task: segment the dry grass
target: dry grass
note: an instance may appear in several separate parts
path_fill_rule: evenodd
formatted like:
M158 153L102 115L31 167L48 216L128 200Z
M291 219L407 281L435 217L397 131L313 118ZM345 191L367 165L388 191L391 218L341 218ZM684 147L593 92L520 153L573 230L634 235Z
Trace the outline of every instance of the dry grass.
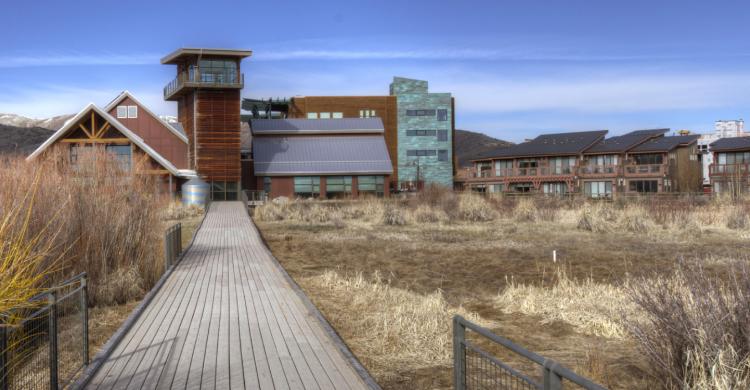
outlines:
M432 189L412 198L358 201L290 202L265 206L256 211L255 219L275 255L321 309L369 370L376 371L382 387L396 389L451 388L450 368L440 364L379 361L372 348L357 349L366 338L362 316L383 311L396 303L352 305L365 290L349 287L348 294L336 294L320 286L331 271L349 283L359 275L388 274L387 288L417 297L430 297L438 291L449 309L462 307L490 323L494 331L599 381L610 388L650 388L659 385L649 378L649 366L625 325L619 321L621 308L638 311L635 304L625 305L628 282L673 273L677 259L682 256L701 258L711 272L719 272L750 249L750 231L728 227L729 217L748 210L748 201L686 199L654 200L649 198L612 202L581 202L550 198L487 198ZM398 211L405 224L385 224L384 214L390 208ZM303 215L313 211L317 214L327 211L331 217L313 219ZM459 212L461 202L475 210L483 212ZM552 263L551 251L558 252L558 264ZM446 338L449 334L449 322L442 320ZM369 289L374 283L370 277L362 277ZM583 218L589 227L578 227Z
M418 369L439 365L449 367L452 361L451 318L457 314L484 325L489 325L482 318L459 307L453 307L447 303L439 290L425 296L391 286L389 281L377 272L368 277L361 273L350 276L343 276L333 271L327 271L319 275L304 279L303 283L312 292L316 303L325 307L328 318L338 329L346 329L348 343L356 354L365 358L368 367L377 380L385 382L400 378L403 368Z

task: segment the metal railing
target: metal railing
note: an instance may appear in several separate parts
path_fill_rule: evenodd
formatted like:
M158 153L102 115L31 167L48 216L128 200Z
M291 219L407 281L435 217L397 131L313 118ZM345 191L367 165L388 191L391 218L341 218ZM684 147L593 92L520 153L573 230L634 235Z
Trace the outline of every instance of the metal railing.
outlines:
M165 271L174 265L182 252L182 232L181 223L178 223L166 229L164 242L165 248Z
M712 176L730 176L734 175L739 176L747 176L750 172L750 164L718 164L714 163L709 166L709 174Z
M666 164L630 164L625 166L625 174L662 174L666 172Z
M244 85L244 74L232 72L212 72L202 73L198 71L194 72L182 72L178 73L177 77L168 83L163 89L163 95L166 99L175 93L185 86L202 87L227 88L242 88Z
M621 167L620 165L608 164L610 165L583 165L578 168L578 175L592 175L613 174L620 175Z
M86 273L82 273L36 296L29 303L33 309L23 308L11 313L6 313L1 318L21 318L10 325L0 324L0 390L23 389L57 389L68 386L83 368L89 364L88 303L87 278Z
M604 390L605 388L573 372L551 359L545 358L493 333L486 329L468 321L460 316L455 316L453 320L454 383L456 390L491 389L522 389L561 390L564 382L574 384L584 389L591 390ZM512 352L541 367L541 381L523 373L500 360L474 343L467 340L466 334L468 330Z
M480 171L475 170L471 173L470 178L512 177L517 176L529 177L532 176L559 176L574 175L577 169L577 166L565 166L561 167L555 166L539 166L537 167L528 167L504 168L495 170L491 169L484 169Z
M266 191L260 190L243 190L243 199L247 204L252 205L261 205L267 201L267 195Z

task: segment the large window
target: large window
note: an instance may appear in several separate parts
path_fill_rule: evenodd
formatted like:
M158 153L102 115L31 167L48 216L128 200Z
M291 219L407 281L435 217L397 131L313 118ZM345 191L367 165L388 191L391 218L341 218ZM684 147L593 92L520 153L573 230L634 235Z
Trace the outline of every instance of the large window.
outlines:
M495 175L500 177L505 176L511 176L513 167L513 160L499 160L495 162Z
M490 186L490 192L493 193L502 193L504 190L504 184L493 184L491 185Z
M589 182L584 182L584 193L588 196L594 198L610 198L612 195L612 181L593 181Z
M515 192L526 193L531 192L534 188L532 183L526 182L524 183L513 183L509 185L509 189L511 192Z
M199 60L200 81L205 83L226 84L230 84L238 83L237 62L234 60L221 59L205 60Z
M437 131L435 130L407 130L406 133L407 136L436 136Z
M434 109L418 109L416 110L407 110L406 114L408 115L406 116L435 116L436 114L436 110Z
M380 196L384 195L384 176L358 176L358 193L371 193Z
M330 176L326 178L326 198L334 198L351 195L352 190L352 176Z
M305 176L303 177L294 177L294 188L295 196L302 197L312 198L313 197L318 197L320 193L320 177L316 176Z
M646 193L654 193L658 192L658 180L629 180L629 191L633 192Z
M131 170L131 149L130 145L106 145L106 152L110 154L117 162L121 170L128 172Z
M559 195L565 194L567 191L567 184L562 182L551 182L549 183L542 183L542 189L544 194Z
M438 161L443 161L441 162L449 161L448 154L448 150L438 150Z
M437 135L437 141L442 142L447 142L448 140L448 130L438 130Z
M632 156L636 165L658 165L663 163L663 154L636 154Z
M718 164L726 165L737 164L750 164L750 152L735 152L727 153L723 152L718 154Z
M440 121L447 121L448 119L448 110L446 109L438 109L437 112L437 120Z
M268 195L270 195L271 191L271 185L272 181L271 177L264 177L263 180L263 188L264 192Z
M532 175L536 175L537 173L538 161L535 159L523 159L519 161L519 175L523 176Z
M549 159L550 173L558 175L567 174L571 174L574 167L576 163L576 157L555 157Z
M231 201L238 199L238 192L239 186L237 182L217 181L211 181L210 185L211 189L211 199L214 201L222 201L226 200Z
M434 150L407 150L407 157L419 157L432 156L436 156L438 151Z

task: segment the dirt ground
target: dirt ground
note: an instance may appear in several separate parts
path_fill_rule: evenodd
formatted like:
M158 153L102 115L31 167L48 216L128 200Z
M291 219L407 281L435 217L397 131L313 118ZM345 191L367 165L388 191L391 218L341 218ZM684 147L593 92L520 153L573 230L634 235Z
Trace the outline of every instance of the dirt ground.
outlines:
M344 226L285 221L279 222L257 222L262 234L276 257L308 294L362 362L385 389L447 389L452 387L451 367L446 364L417 369L406 366L394 372L384 372L365 351L349 341L358 336L347 317L336 311L344 302L340 296L329 294L310 284L311 278L330 270L346 275L380 273L390 280L391 286L420 294L430 294L439 289L449 304L467 309L493 322L492 331L544 356L552 358L610 388L648 388L652 385L643 362L633 343L627 340L599 337L583 334L574 327L561 321L549 322L537 317L517 313L503 314L493 303L494 298L512 281L527 284L544 285L555 282L555 269L563 268L572 278L587 278L606 283L618 283L629 277L654 275L670 271L680 256L703 259L744 258L750 249L750 241L739 233L707 229L698 235L667 231L645 234L620 232L602 233L578 230L575 225L555 222L514 222L499 220L490 222L393 226L348 223ZM557 251L558 263L552 263L552 250Z

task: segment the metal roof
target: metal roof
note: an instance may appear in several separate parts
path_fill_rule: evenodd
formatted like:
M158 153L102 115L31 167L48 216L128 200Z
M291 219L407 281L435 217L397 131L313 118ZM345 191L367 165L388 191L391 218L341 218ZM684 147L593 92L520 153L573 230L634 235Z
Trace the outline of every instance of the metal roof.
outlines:
M338 118L334 119L251 119L251 127L253 135L298 134L340 134L363 133L384 133L383 121L379 118Z
M383 136L374 135L369 136L285 137L280 136L266 137L257 137L253 139L254 170L256 175L267 176L355 174L392 174L392 166Z
M677 147L691 144L697 141L700 136L698 135L688 135L686 136L666 136L653 139L641 144L629 151L629 153L663 152L668 152Z
M177 132L184 136L186 139L187 137L187 136L184 130L184 128L180 122L165 122Z
M733 137L729 138L721 138L717 140L710 144L710 149L713 151L725 151L746 150L750 150L750 137Z
M599 130L597 131L573 132L566 133L544 134L530 141L523 143L506 147L501 147L481 154L475 160L490 158L507 158L539 156L560 155L574 155L579 154L601 139L606 135L607 130Z
M246 50L224 49L206 48L180 48L169 54L161 59L161 64L173 64L180 58L184 56L212 56L235 57L244 58L252 55L252 50Z
M669 131L669 129L652 129L648 130L639 130L630 132L622 135L604 139L585 151L585 154L618 153L623 153L643 142L647 141L651 138L663 136L663 134Z

